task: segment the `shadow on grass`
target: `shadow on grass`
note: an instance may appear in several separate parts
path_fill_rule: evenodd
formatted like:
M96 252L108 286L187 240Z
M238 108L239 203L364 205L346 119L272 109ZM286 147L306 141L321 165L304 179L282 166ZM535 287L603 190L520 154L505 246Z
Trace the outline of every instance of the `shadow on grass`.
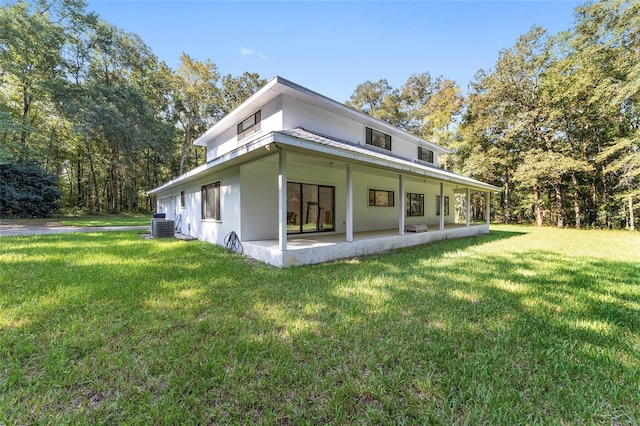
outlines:
M493 231L487 236L446 241L375 256L283 270L250 263L215 246L199 242L145 241L130 233L64 235L12 239L0 249L2 267L0 345L5 364L0 371L0 410L11 406L6 422L28 423L35 407L44 419L121 422L214 423L450 423L621 422L638 417L640 272L637 265L627 262L562 257L559 253L535 250L506 252L495 244L527 237L525 232Z

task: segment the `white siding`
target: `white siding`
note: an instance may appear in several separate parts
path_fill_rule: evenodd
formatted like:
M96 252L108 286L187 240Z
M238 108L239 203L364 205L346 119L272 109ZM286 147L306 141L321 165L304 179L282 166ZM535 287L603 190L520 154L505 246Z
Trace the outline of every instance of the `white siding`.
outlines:
M429 225L429 229L436 229L439 225L439 216L435 214L437 213L436 197L439 196L439 182L431 180L413 180L409 178L405 180L405 193L411 193L424 194L424 216L405 217L405 224L425 224ZM449 197L449 215L445 216L445 223L455 223L455 197L453 187L445 185L444 191L444 195Z

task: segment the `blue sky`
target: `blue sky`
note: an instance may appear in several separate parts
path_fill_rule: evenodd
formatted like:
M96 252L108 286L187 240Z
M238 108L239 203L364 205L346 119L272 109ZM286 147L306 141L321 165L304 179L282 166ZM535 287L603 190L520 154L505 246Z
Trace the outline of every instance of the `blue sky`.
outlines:
M456 81L465 91L479 69L493 69L500 49L511 47L519 36L527 32L533 25L543 26L553 34L570 28L574 22L573 9L584 2L572 1L451 1L374 2L308 1L289 2L155 1L95 1L88 1L88 8L98 13L105 20L127 32L138 34L153 51L172 68L177 67L182 51L200 60L209 59L217 65L221 73L238 75L245 71L256 72L266 79L279 75L341 102L346 101L359 83L386 78L393 87L400 87L410 75L427 71L434 77L441 75Z

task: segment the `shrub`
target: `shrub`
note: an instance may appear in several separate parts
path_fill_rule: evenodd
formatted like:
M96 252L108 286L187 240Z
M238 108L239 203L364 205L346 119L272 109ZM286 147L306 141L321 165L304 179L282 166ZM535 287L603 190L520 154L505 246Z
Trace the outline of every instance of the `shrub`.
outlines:
M0 217L42 218L51 216L59 206L59 201L62 193L57 186L57 178L49 174L36 164L27 162L0 164Z

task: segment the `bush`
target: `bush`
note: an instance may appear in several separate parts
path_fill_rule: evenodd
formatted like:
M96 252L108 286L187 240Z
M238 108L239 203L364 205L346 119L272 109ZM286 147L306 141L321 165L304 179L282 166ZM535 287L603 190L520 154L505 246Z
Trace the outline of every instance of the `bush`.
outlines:
M59 201L62 193L57 187L57 178L47 173L36 164L32 163L19 162L10 164L0 164L0 217L7 218L11 217L32 218L40 218L49 217L59 208Z

